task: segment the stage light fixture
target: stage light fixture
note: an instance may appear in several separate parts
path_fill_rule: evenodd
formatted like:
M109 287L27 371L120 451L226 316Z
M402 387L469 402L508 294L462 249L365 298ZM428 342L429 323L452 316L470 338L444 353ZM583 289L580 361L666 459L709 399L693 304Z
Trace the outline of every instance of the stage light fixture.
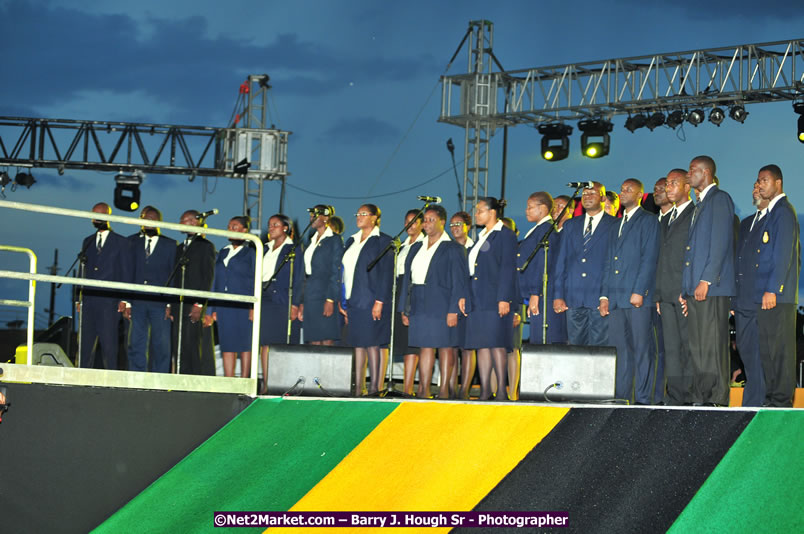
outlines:
M735 105L730 108L729 114L730 118L740 123L743 123L747 117L748 113L742 105Z
M233 169L234 174L245 175L248 170L251 166L251 163L245 158L244 158L236 164Z
M716 108L712 109L709 115L709 121L718 126L724 121L725 115L722 109L718 107L714 107Z
M687 121L696 127L704 121L705 115L704 111L700 109L697 109L690 112L687 117Z
M16 185L25 187L30 188L36 181L33 176L33 175L28 172L23 171L19 171L15 177L15 181Z
M800 115L798 119L797 126L797 137L800 143L804 143L804 101L800 102L793 103L794 111Z
M629 116L625 123L625 127L632 133L637 129L644 127L647 123L647 119L645 115L640 113L633 116Z
M668 115L666 123L669 128L674 129L678 126L684 122L684 112L680 110L676 110Z
M12 182L12 181L7 171L3 171L1 172L0 173L0 187L4 188Z
M143 176L138 170L134 173L130 175L119 173L115 178L116 186L114 192L114 206L122 211L133 212L139 207L140 197L140 191L139 187L142 182Z
M609 154L610 146L610 137L608 133L612 131L613 125L610 121L602 119L585 119L578 122L578 127L583 133L581 139L581 149L584 156L592 158L598 158Z
M649 117L647 121L646 126L652 131L657 127L665 124L665 115L661 112L655 112Z
M539 124L538 129L539 133L543 136L541 140L541 154L544 159L550 161L559 161L565 159L569 153L569 137L574 129L571 126L559 123L553 123L549 124Z

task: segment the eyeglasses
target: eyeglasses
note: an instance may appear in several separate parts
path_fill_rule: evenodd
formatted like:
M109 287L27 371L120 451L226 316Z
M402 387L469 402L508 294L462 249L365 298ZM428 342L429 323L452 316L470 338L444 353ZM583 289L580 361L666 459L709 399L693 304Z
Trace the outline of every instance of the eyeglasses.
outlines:
M448 226L452 227L460 227L464 225L464 223L462 222L456 222L448 224L450 225Z
M359 212L354 214L355 217L366 217L372 215L370 212Z

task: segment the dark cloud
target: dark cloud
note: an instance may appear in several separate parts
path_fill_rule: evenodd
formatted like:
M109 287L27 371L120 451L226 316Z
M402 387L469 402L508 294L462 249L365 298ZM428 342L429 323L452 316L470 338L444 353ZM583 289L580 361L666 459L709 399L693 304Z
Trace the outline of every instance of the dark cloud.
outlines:
M352 81L399 81L438 71L431 57L391 58L372 54L356 59L339 53L325 43L303 42L293 33L280 34L267 46L258 46L247 40L224 36L208 39L206 19L196 16L173 20L150 18L147 26L152 30L146 40L140 40L137 23L129 16L88 13L71 8L34 4L20 0L0 4L0 20L11 23L3 24L4 71L14 73L14 83L4 83L0 89L0 116L12 110L23 111L16 102L26 102L26 107L63 105L70 102L81 91L109 91L120 94L141 91L174 111L171 117L154 117L148 110L123 108L124 120L146 118L152 122L182 121L193 124L207 124L209 119L234 104L243 71L259 64L261 71L283 73L272 78L276 90L289 95L316 95L343 89ZM101 120L104 117L74 117ZM203 116L203 109L214 110ZM38 36L31 39L32 30Z
M327 130L323 133L322 138L334 143L343 144L358 144L362 145L377 144L382 144L398 140L400 134L398 129L389 123L370 117L340 119Z

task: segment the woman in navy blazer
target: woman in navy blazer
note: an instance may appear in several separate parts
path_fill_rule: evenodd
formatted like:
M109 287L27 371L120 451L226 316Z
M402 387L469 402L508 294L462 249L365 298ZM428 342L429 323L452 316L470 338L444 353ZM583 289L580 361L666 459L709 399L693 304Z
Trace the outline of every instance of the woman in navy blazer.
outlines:
M238 352L241 360L241 377L250 377L251 360L252 308L250 304L231 302L220 302L208 309L209 318L205 323L218 322L218 331L219 343L223 361L224 375L229 377L234 376ZM215 273L212 291L217 292L248 295L253 293L254 282L256 251L243 240L230 239L230 244L220 250L215 265ZM247 233L249 224L246 216L232 217L228 225L228 231Z
M409 345L420 348L419 365L420 380L417 396L429 398L436 347L438 351L441 383L438 398L450 398L451 374L454 370L454 348L458 343L458 316L461 306L466 309L466 299L468 295L468 272L465 247L450 240L445 231L447 212L442 206L434 205L425 210L423 225L427 239L412 246L407 258L401 293L401 301L403 312L402 321L409 326Z
M517 243L514 233L504 225L500 219L504 202L491 197L480 197L474 211L477 224L484 227L469 254L468 262L470 279L472 309L467 319L465 347L477 349L477 360L481 386L480 401L491 398L491 371L493 366L498 382L497 394L506 398L507 354L512 348L513 315L510 304L517 300L517 273L515 264Z
M370 365L370 380L369 394L377 393L383 371L381 367L380 346L387 345L390 340L391 297L393 272L393 254L387 254L368 272L368 265L390 244L391 238L379 231L381 215L380 209L371 203L361 206L356 216L358 231L346 241L343 257L343 280L347 305L346 310L341 309L348 325L347 344L354 347L357 394L361 395L365 386L366 364Z
M294 259L283 262L293 246L293 228L290 219L282 214L275 214L268 219L268 235L270 240L265 248L262 280L264 284L271 280L270 286L262 291L260 340L261 348L261 359L264 379L261 393L267 393L265 377L267 377L267 358L270 345L287 344L288 309L291 268L292 263L294 292L299 291L303 266L299 260L302 256L301 248ZM298 306L293 304L290 308L291 318L294 322L298 315ZM279 267L283 266L275 278L271 278Z
M340 329L335 307L340 295L340 268L343 251L343 243L341 237L335 234L329 226L329 218L336 212L332 206L316 205L311 213L312 228L316 230L304 254L299 256L304 260L298 264L305 270L304 288L294 304L299 304L299 318L303 323L305 341L315 345L334 345L334 342L340 339Z

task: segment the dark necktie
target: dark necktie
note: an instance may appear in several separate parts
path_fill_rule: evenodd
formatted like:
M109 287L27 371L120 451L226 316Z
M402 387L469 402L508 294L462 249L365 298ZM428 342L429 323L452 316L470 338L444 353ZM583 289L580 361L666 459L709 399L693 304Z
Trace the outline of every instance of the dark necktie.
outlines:
M588 223L584 232L583 237L583 243L584 251L586 251L591 240L592 230L592 217L590 216L588 220Z
M152 238L148 237L146 239L145 258L148 259L152 252L152 244L153 246Z
M103 246L103 243L102 234L98 233L97 235L96 248L98 253L100 254L102 250Z
M618 237L621 237L624 226L627 224L628 220L628 216L626 213L623 218L623 221L620 228L620 233L619 231Z
M668 224L668 226L673 223L677 216L677 209L674 205Z

